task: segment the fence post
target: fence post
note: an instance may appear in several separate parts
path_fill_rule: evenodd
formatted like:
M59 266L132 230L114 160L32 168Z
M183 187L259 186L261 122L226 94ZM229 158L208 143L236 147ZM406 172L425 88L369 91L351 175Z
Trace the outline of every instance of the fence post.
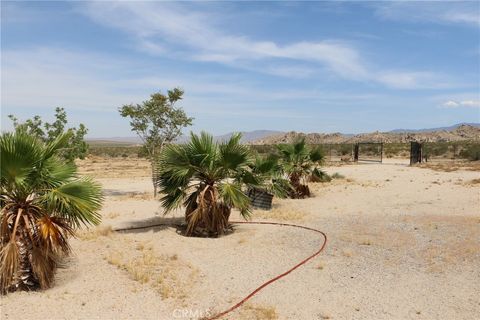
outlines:
M380 159L380 163L383 163L383 151L384 145L382 141L381 146L381 150Z
M415 141L411 141L410 156L410 165L416 164L417 163L421 163L423 158L423 144L420 143Z

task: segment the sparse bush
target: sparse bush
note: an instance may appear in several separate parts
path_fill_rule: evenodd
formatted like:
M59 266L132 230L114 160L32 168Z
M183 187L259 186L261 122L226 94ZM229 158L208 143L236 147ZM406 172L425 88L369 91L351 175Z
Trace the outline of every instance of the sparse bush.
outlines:
M64 108L55 108L55 121L51 123L43 122L40 116L34 116L33 119L28 119L21 124L14 115L7 116L12 120L15 130L24 132L29 135L33 136L46 143L50 143L54 141L59 137L65 133L69 133L68 143L60 150L58 150L57 155L66 160L72 163L76 158L84 159L88 151L88 144L83 140L88 131L84 124L80 124L78 128L71 128L65 129L67 122L67 115Z
M464 146L464 149L460 151L459 156L462 158L468 159L473 161L477 161L480 160L480 144L469 144L471 145Z
M352 152L352 146L349 144L344 144L340 145L340 153L342 156L351 154Z

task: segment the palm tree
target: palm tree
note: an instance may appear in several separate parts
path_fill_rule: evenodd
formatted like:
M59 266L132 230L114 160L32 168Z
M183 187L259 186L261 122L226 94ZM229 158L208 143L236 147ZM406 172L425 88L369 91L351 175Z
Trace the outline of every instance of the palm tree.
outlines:
M289 181L283 177L283 170L278 156L274 154L268 154L267 156L263 156L256 155L254 163L251 167L251 171L259 183L261 185L253 188L260 189L273 195L280 198L285 198L288 196L288 192L291 188Z
M304 198L310 196L310 191L308 185L308 181L313 177L319 175L322 171L317 167L323 162L323 155L320 148L312 149L307 146L304 139L300 139L292 144L278 145L277 148L280 154L281 162L284 171L287 176L292 187L288 195L292 198Z
M4 293L21 289L25 290L44 289L52 285L55 271L62 258L71 251L67 237L74 235L75 229L81 225L96 224L100 222L99 210L102 202L101 187L88 178L77 177L75 165L63 162L57 155L70 138L70 134L63 134L47 145L22 131L12 133L5 133L0 136L1 166L1 177L0 200L1 204L0 221L0 291Z
M239 143L241 134L234 134L227 142L215 143L211 135L203 132L199 136L192 133L189 143L181 145L168 145L162 152L157 166L158 174L157 182L160 192L165 194L160 200L167 212L185 205L185 216L187 224L186 235L204 235L216 237L228 231L228 221L232 208L237 208L245 219L250 215L250 201L243 191L246 186L259 184L249 170L252 161L249 148Z

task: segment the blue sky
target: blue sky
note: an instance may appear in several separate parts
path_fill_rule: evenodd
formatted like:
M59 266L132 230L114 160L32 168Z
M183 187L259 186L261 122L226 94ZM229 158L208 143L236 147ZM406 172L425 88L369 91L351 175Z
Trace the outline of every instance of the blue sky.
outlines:
M7 115L13 113L23 120L37 114L50 121L55 107L64 106L72 124L85 123L90 130L89 137L131 136L128 121L119 116L117 109L124 104L142 102L153 92L178 86L186 90L181 106L195 119L192 131L206 130L215 134L262 129L352 133L400 128L421 128L480 121L480 2L198 2L1 2L1 84L2 130L12 129Z

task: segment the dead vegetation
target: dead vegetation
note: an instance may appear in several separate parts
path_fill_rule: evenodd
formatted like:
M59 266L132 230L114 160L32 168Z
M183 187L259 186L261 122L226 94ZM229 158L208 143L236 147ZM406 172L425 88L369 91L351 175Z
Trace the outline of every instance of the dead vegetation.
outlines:
M423 163L416 166L422 168L429 169L440 172L453 172L458 170L475 171L480 171L480 161L445 161L441 162L431 162Z
M275 307L265 305L246 303L240 310L240 315L237 319L260 320L274 320L278 319L278 315L276 311Z
M129 192L124 194L111 196L112 200L116 201L131 200L154 200L154 197L152 192Z
M112 235L113 231L112 227L108 225L109 226L99 226L93 229L82 230L78 232L77 232L76 236L80 239L85 241L96 240L101 237L108 237Z
M132 241L126 240L121 247L121 249L114 249L103 257L108 263L126 272L131 279L142 285L148 285L160 294L163 299L173 299L179 302L184 302L187 297L188 287L196 280L199 271L179 258L177 254L170 255L166 254L157 254L151 244L141 242L136 245L133 250L126 250L132 246L127 244ZM115 241L122 243L122 239L119 238Z

